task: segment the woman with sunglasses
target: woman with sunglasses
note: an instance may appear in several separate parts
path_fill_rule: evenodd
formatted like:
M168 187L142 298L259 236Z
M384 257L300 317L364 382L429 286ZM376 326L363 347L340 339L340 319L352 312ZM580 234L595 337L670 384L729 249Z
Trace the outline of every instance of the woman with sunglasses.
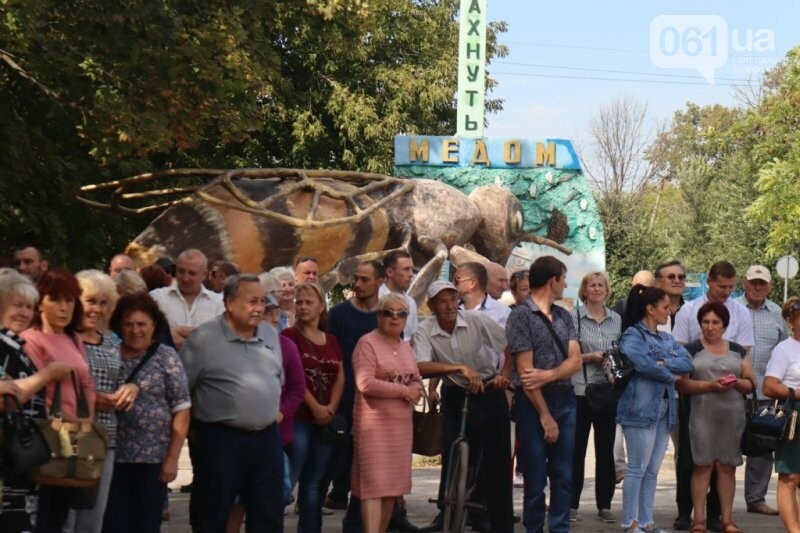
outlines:
M312 283L301 283L295 289L295 304L296 320L295 325L281 332L296 344L300 353L306 380L306 390L303 402L295 413L291 459L292 471L292 485L298 483L298 508L299 512L298 531L315 533L322 530L322 492L321 481L325 473L333 447L322 439L321 428L330 423L339 405L344 387L344 377L341 352L337 338L325 332L327 313L324 295L319 287Z
M786 400L790 390L795 391L791 402L793 408L797 409L797 401L800 394L800 297L790 297L782 308L782 315L790 327L792 335L775 346L766 368L763 391L766 396L780 400ZM786 530L794 533L800 531L800 515L798 511L797 490L800 485L800 438L795 438L794 442L779 442L775 454L775 469L779 474L777 490L777 500L779 513Z
M400 497L411 492L412 407L423 395L422 382L410 344L401 337L408 315L408 306L404 297L396 293L390 293L380 299L377 306L378 328L363 336L352 353L356 385L356 396L353 414L353 428L354 444L352 478L352 494L360 499L364 533L377 533L386 531L395 501Z

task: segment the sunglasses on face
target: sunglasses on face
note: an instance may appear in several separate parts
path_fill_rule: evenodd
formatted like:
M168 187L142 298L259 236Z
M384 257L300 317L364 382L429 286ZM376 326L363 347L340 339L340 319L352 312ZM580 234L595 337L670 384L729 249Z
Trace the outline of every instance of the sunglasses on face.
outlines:
M790 308L793 311L800 311L800 301L795 301Z
M679 274L671 273L665 276L668 280L673 281L677 280L681 281L685 281L687 275L683 274Z
M385 318L407 318L408 312L404 310L397 311L389 310L383 310L379 311L379 315Z
M318 262L316 257L310 256L298 256L295 262L295 266L299 265L301 263L309 261L317 263Z

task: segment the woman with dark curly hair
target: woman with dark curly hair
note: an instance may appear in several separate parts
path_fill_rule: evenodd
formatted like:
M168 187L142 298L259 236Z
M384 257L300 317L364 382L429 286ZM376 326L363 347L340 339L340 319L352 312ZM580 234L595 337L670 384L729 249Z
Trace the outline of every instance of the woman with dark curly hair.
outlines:
M693 369L689 376L679 378L675 384L679 392L691 395L691 412L689 420L689 433L693 464L691 487L694 515L691 529L692 533L702 533L706 532L705 515L706 500L712 472L716 472L717 485L724 533L735 533L741 530L732 522L732 510L735 491L735 468L743 463L740 444L746 421L744 394L753 392L755 378L750 359L742 346L725 340L723 336L730 322L730 312L721 302L708 302L701 306L696 315L702 334L700 339L686 345L687 351L693 355Z
M188 430L191 404L187 378L181 361L174 349L158 341L166 320L155 301L146 292L121 297L110 319L110 327L123 339L120 347L121 361L120 377L127 383L135 383L140 389L135 401L118 412L117 445L114 470L104 522L103 531L111 533L158 532L161 524L163 497L162 485L175 480L179 455Z

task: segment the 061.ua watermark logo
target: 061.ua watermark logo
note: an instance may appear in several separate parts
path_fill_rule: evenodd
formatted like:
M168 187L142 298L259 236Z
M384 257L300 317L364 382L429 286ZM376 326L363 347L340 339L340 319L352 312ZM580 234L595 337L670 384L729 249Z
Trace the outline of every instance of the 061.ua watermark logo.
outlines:
M724 65L729 59L729 50L741 53L775 51L775 40L774 33L767 29L729 30L725 19L717 15L662 15L653 19L650 26L650 57L653 64L659 68L672 69L683 69L690 68L698 71L708 83L714 84L716 70Z

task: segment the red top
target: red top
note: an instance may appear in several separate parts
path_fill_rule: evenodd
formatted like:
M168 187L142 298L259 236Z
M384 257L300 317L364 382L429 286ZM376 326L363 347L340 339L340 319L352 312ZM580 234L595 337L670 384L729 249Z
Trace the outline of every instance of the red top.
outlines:
M303 336L299 329L291 326L280 333L291 339L297 346L300 353L305 376L307 390L322 404L330 403L332 389L337 377L342 359L340 347L337 338L329 333L325 333L326 341L324 345L314 344ZM308 406L304 403L297 409L294 420L309 423L313 422L313 416Z
M87 363L83 342L78 335L72 337L64 333L46 333L40 330L29 329L22 332L20 336L26 341L23 348L39 370L43 369L51 362L61 362L69 364L77 371L78 383L83 386L90 409L95 400L95 393L93 379ZM70 378L66 378L61 383L61 390L62 412L69 417L77 417L76 393ZM46 393L47 409L51 408L55 386L55 381L47 384Z

